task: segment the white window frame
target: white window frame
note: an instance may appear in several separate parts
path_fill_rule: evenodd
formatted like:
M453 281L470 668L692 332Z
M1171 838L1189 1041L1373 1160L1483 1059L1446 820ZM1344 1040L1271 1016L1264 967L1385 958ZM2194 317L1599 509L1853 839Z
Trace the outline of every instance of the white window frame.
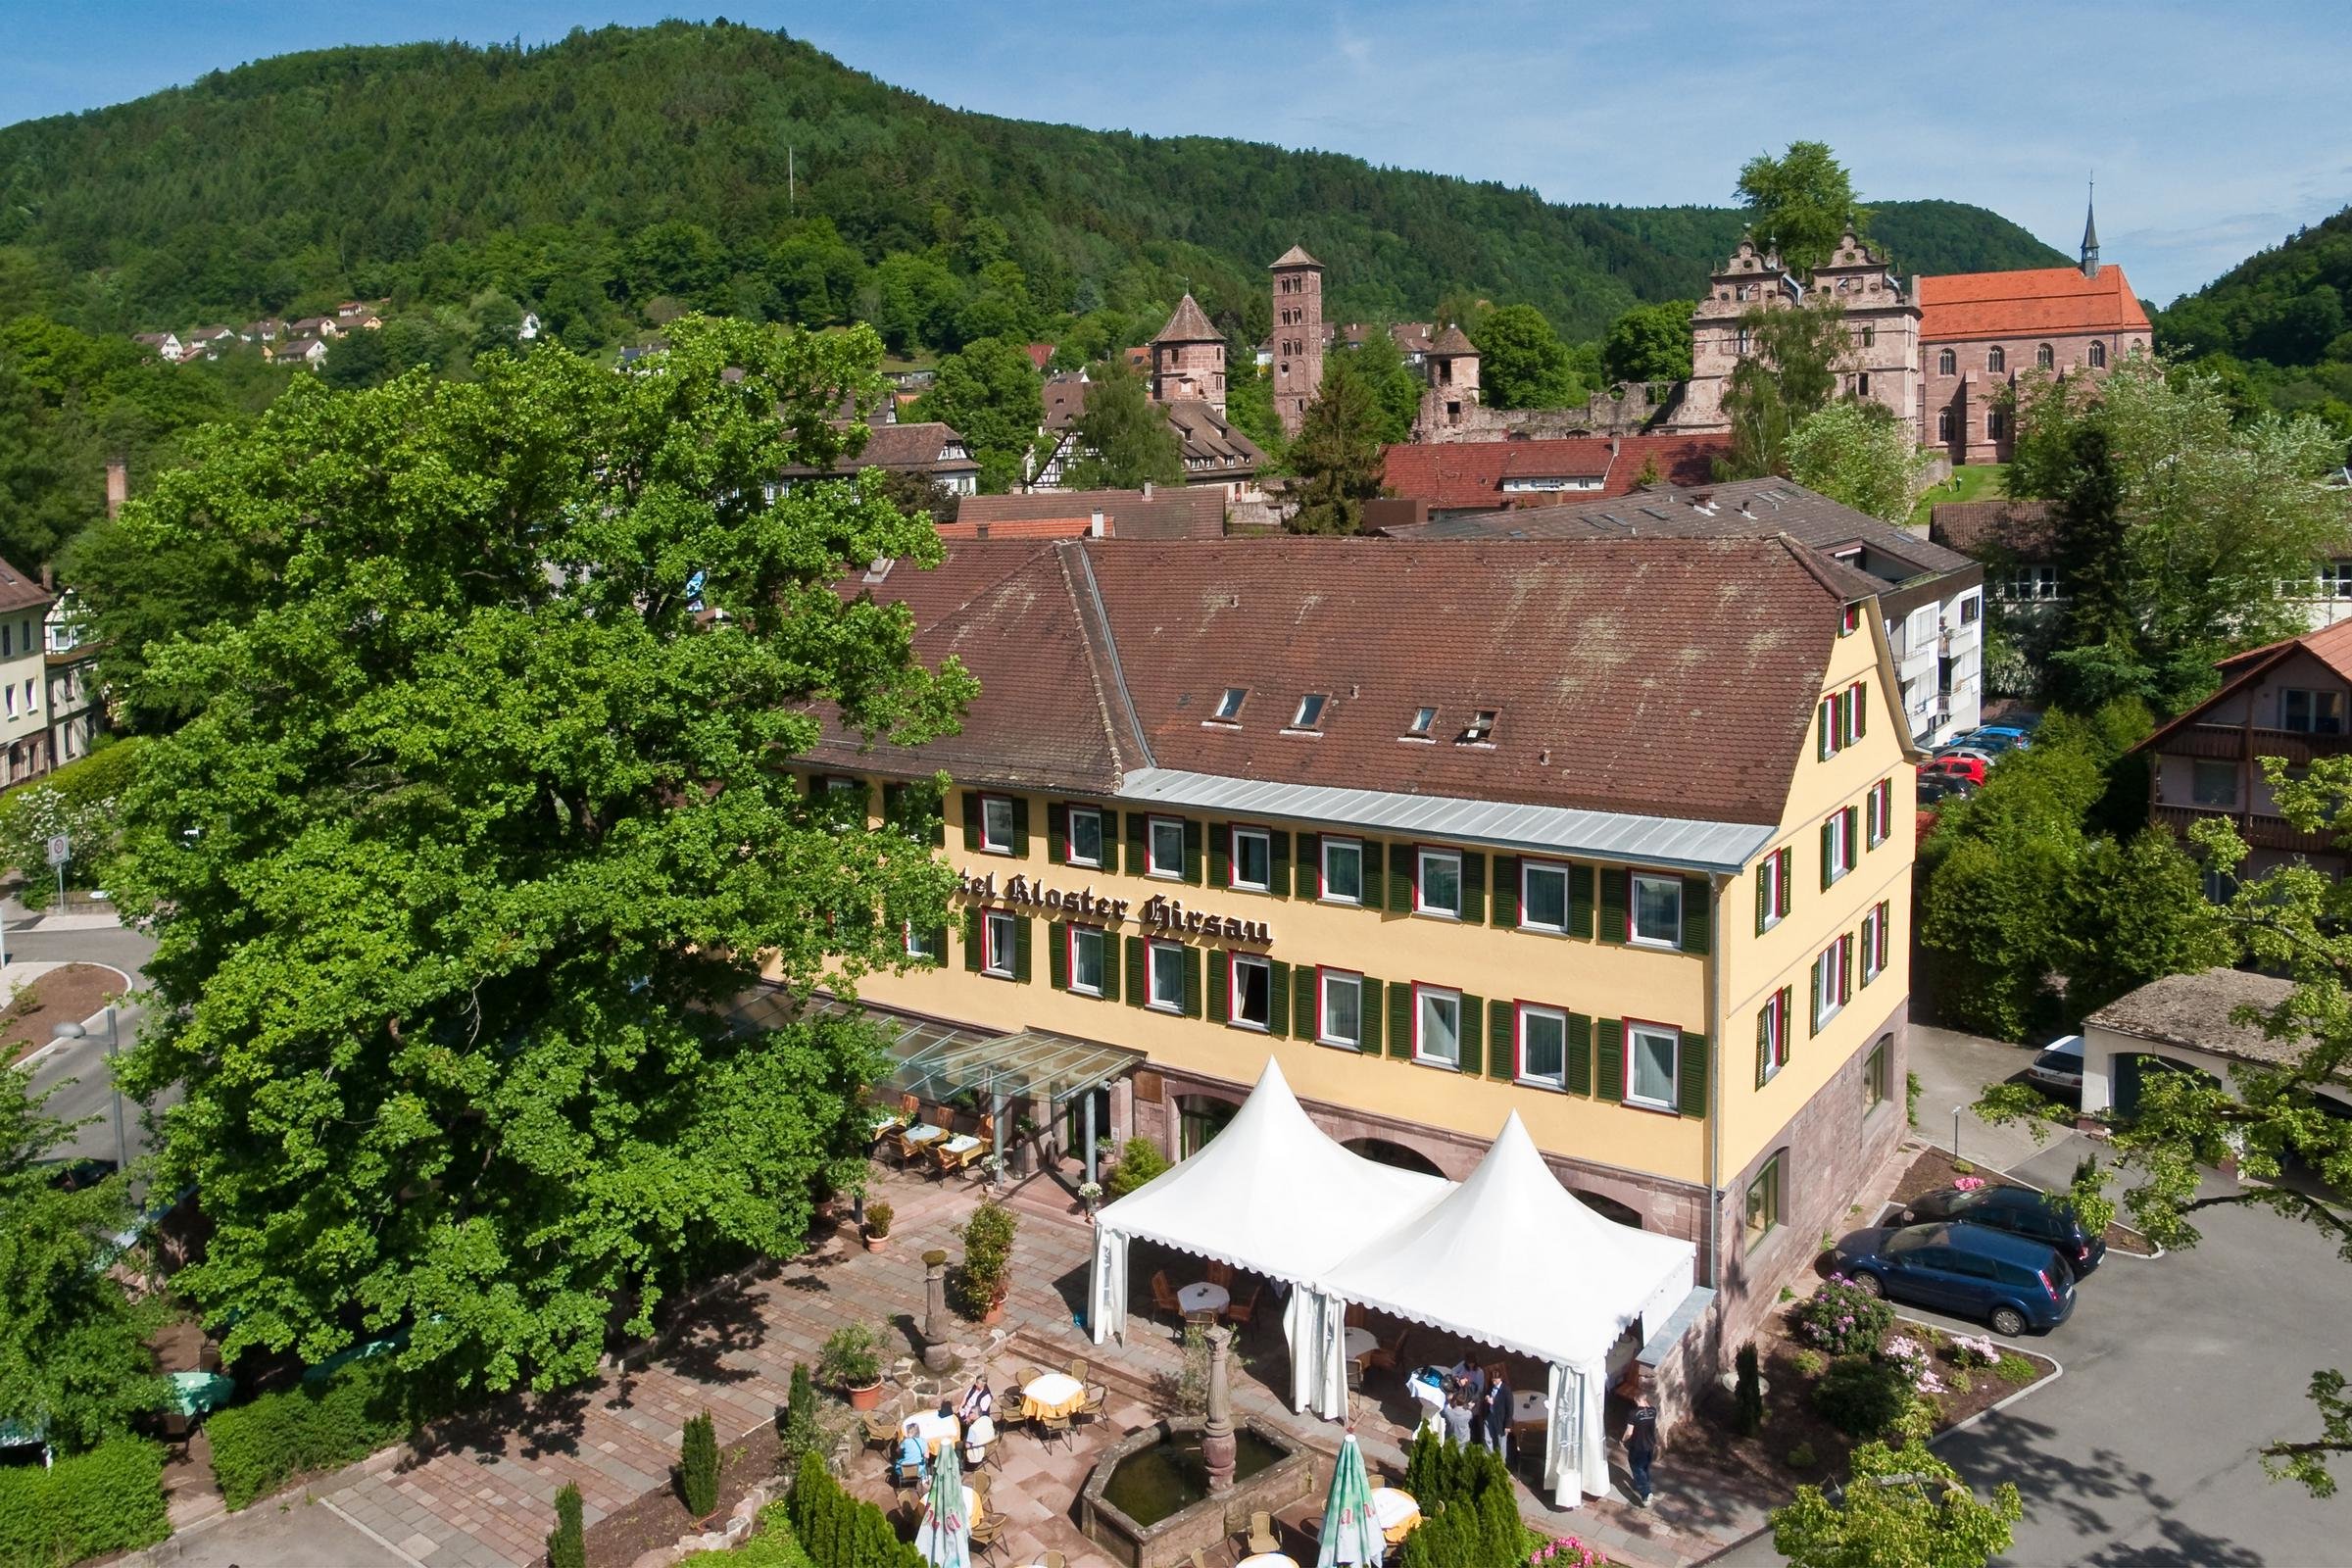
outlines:
M1623 1100L1625 1103L1650 1109L1676 1111L1681 1078L1680 1065L1681 1030L1627 1018L1624 1023ZM1671 1048L1667 1075L1668 1091L1664 1100L1638 1094L1640 1053L1637 1041L1642 1035L1666 1040Z
M1247 688L1227 688L1222 690L1212 713L1213 719L1224 722L1238 723L1249 695Z
M1773 929L1787 917L1783 907L1787 902L1787 861L1784 858L1785 847L1766 853L1759 863L1758 875L1765 915L1761 929Z
M1232 1027L1262 1033L1270 1032L1273 1007L1270 959L1260 955L1233 953L1227 955L1228 964L1227 989L1227 1022ZM1242 997L1241 975L1245 967L1253 967L1263 973L1268 1017L1264 1020L1252 1020L1242 1017L1240 1004Z
M1516 1005L1514 1052L1514 1081L1520 1084L1561 1090L1566 1088L1568 1045L1568 1014L1564 1008L1519 1002ZM1534 1018L1557 1023L1559 1034L1559 1067L1556 1074L1533 1073L1528 1068L1528 1046L1529 1024Z
M1836 1018L1850 999L1844 992L1845 978L1848 971L1845 945L1851 938L1840 934L1814 959L1817 1002L1813 1028L1818 1032Z
M1462 993L1457 990L1415 982L1413 986L1413 1060L1418 1063L1440 1066L1458 1071L1460 1067L1461 1039L1463 1027ZM1430 1004L1450 1002L1453 1011L1454 1054L1449 1058L1429 1054L1425 1051L1425 1025Z
M1097 807L1069 806L1066 811L1065 838L1065 853L1068 864L1100 868L1103 865L1102 853L1104 842L1104 813ZM1096 854L1090 858L1082 857L1078 850L1077 825L1081 818L1091 819L1095 825Z
M1862 937L1860 960L1863 981L1875 980L1885 970L1887 943L1888 904L1877 904L1865 914L1861 930Z
M1183 818L1157 815L1151 815L1147 823L1147 875L1167 880L1182 880L1185 868L1184 832L1185 824ZM1175 842L1175 858L1173 865L1163 865L1159 857L1159 838L1163 828L1173 828Z
M1416 707L1403 739L1412 740L1429 740L1434 738L1434 729L1439 710L1436 707L1424 705Z
M1070 992L1078 995L1101 997L1105 993L1102 980L1090 987L1081 983L1078 957L1081 938L1092 938L1096 943L1100 957L1100 971L1105 978L1111 958L1111 943L1107 932L1098 927L1074 924L1065 927L1065 972Z
M1762 1011L1767 1019L1764 1080L1769 1083L1786 1064L1789 1056L1789 1022L1787 990L1777 988L1767 1000Z
M1875 849L1886 843L1891 835L1891 779L1882 779L1866 794L1865 810L1865 839L1867 848Z
M1265 892L1270 890L1273 876L1270 833L1266 828L1237 825L1229 827L1228 859L1228 887L1236 890ZM1241 847L1245 839L1254 839L1261 848L1265 869L1265 876L1259 881L1244 880Z
M1180 1015L1184 1009L1184 983L1183 960L1185 950L1181 944L1154 940L1147 945L1146 982L1146 1009ZM1174 977L1174 996L1172 1000L1162 1000L1157 983L1163 959Z
M1014 822L1013 801L1010 796L982 793L981 798L979 837L982 853L1011 855L1013 846ZM1003 835L1000 840L992 833L992 816L996 808L1003 808Z
M1364 872L1363 841L1357 838L1325 836L1319 840L1317 874L1318 902L1359 906L1363 902ZM1330 877L1331 855L1335 849L1351 851L1355 858L1357 892L1353 896L1332 893Z
M1316 1018L1317 1040L1319 1044L1342 1049L1362 1050L1363 1034L1363 975L1359 972L1319 966L1317 970ZM1351 988L1355 995L1356 1025L1354 1038L1336 1036L1328 1024L1331 1014L1330 996L1335 983Z
M1913 610L1908 616L1906 626L1906 648L1916 651L1936 635L1940 608L1935 605L1924 605Z
M1833 826L1830 837L1832 853L1829 881L1833 884L1853 870L1856 863L1856 851L1851 839L1848 826L1850 820L1843 807L1832 812L1827 820Z
M1520 929L1566 935L1570 918L1571 892L1570 883L1570 867L1567 863L1531 858L1521 860L1518 911L1518 925ZM1560 920L1557 925L1530 920L1528 887L1536 875L1556 876L1560 886Z
M922 939L929 935L928 931L919 932L910 921L903 921L903 947L906 956L914 958L927 958L937 962L941 956L929 950Z
M1462 856L1459 851L1415 846L1415 874L1413 880L1414 912L1440 918L1458 920L1462 918L1463 877ZM1428 866L1433 858L1452 861L1456 894L1456 905L1451 910L1429 906L1425 898Z
M1007 911L990 910L982 912L983 951L981 972L994 978L1012 979L1015 973L1017 939L1014 915Z
M1682 945L1683 902L1685 891L1681 878L1650 875L1637 873L1632 876L1628 892L1628 940L1630 944L1663 950L1680 950ZM1642 935L1640 926L1642 901L1641 890L1644 883L1669 885L1674 893L1676 916L1671 940Z
M1327 711L1330 699L1327 694L1311 693L1302 696L1289 728L1304 731L1316 731L1320 729L1323 715Z

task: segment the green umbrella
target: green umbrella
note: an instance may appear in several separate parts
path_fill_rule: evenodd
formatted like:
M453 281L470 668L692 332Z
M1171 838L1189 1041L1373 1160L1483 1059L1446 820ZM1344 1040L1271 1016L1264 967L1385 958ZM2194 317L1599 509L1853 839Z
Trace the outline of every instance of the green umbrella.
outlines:
M923 1527L917 1534L923 1560L934 1568L969 1568L969 1526L956 1439L952 1435L943 1438L934 1463Z
M1349 1430L1337 1456L1323 1518L1317 1568L1331 1568L1344 1564L1380 1564L1387 1544L1373 1510L1368 1476L1354 1434Z

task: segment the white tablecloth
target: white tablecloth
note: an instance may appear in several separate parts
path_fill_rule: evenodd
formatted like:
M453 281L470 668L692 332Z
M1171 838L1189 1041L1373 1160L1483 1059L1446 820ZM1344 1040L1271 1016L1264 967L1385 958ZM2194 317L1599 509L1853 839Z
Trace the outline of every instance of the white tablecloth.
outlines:
M1520 1391L1515 1394L1513 1403L1513 1425L1547 1424L1550 1415L1548 1396L1537 1391Z
M1377 1337L1370 1330L1359 1328L1348 1328L1345 1335L1345 1351L1348 1358L1352 1361L1361 1357L1377 1347Z
M924 1124L909 1129L903 1135L906 1141L911 1143L925 1143L945 1136L945 1128Z
M928 1560L935 1531L934 1520L927 1510L918 1528L914 1544L916 1551ZM978 1517L979 1505L977 1494L967 1485L963 1489L964 1514L962 1522L967 1537L971 1523Z
M960 1436L960 1423L953 1414L943 1417L934 1410L922 1412L907 1418L902 1426L912 1427L928 1451L935 1452L941 1440L953 1441Z
M1226 1288L1210 1282L1200 1282L1183 1287L1177 1294L1182 1312L1188 1316L1221 1313L1230 1303L1230 1293Z
M1242 1559L1235 1568L1298 1568L1298 1564L1287 1554L1276 1552L1256 1554Z
M1375 1519L1385 1536L1419 1519L1420 1512L1417 1501L1411 1494L1394 1487L1373 1489L1370 1494Z
M947 1142L943 1147L944 1151L951 1153L960 1153L979 1148L981 1143L977 1138L969 1135L957 1135Z

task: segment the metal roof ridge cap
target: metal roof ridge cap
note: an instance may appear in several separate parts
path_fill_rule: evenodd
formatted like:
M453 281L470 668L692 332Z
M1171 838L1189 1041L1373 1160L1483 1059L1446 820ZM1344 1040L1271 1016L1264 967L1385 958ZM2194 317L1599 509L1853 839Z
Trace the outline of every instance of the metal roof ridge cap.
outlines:
M1156 767L1148 735L1140 721L1117 650L1115 633L1092 566L1091 555L1083 541L1076 541L1073 552L1080 561L1084 587L1093 612L1100 621L1103 638L1103 656L1108 662L1110 677L1124 710L1144 764L1148 769ZM1118 771L1122 784L1128 770L1121 767Z

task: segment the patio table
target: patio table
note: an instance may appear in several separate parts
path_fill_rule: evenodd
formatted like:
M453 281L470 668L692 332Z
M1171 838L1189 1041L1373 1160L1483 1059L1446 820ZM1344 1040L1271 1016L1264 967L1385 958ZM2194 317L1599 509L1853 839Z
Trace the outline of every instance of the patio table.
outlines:
M1348 1328L1345 1334L1345 1352L1347 1359L1352 1362L1359 1360L1377 1347L1378 1339L1370 1330L1361 1328Z
M1178 1298L1183 1314L1188 1318L1210 1316L1223 1312L1230 1303L1230 1293L1226 1288L1211 1282L1200 1282L1183 1287L1178 1293Z
M927 1452L936 1456L941 1441L955 1441L961 1435L960 1421L954 1415L941 1416L935 1409L908 1416L902 1425L913 1428L917 1437L923 1442Z
M1374 1517L1390 1544L1401 1543L1421 1522L1421 1515L1416 1498L1395 1486L1372 1490L1370 1496Z
M1548 1428L1550 1405L1548 1396L1540 1392L1522 1390L1514 1395L1512 1427L1514 1431L1528 1427Z
M1059 1372L1046 1372L1021 1389L1022 1409L1028 1418L1037 1419L1049 1416L1058 1418L1070 1415L1085 1398L1085 1389L1078 1380Z
M946 1130L941 1127L928 1124L921 1124L907 1130L903 1136L906 1142L915 1144L931 1142L946 1136Z

